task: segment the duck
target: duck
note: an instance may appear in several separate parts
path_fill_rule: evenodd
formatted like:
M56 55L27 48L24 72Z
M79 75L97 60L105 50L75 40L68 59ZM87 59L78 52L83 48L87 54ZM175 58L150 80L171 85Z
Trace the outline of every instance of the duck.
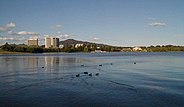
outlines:
M80 75L81 74L77 74L76 77L79 77Z
M90 76L92 76L91 72L89 75Z
M84 72L84 74L88 74L88 72Z
M98 73L94 74L97 76L100 74Z

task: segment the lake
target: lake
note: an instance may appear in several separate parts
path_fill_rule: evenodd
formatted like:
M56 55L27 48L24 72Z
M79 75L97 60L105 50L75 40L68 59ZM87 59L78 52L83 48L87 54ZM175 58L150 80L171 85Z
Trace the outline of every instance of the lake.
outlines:
M17 106L18 107L22 106L27 107L68 107L81 106L86 107L90 106L101 107L135 107L139 106L144 107L183 107L184 105L184 52L146 53L136 52L138 53L65 53L33 54L11 55L0 55L0 107L7 107L11 106L13 107Z

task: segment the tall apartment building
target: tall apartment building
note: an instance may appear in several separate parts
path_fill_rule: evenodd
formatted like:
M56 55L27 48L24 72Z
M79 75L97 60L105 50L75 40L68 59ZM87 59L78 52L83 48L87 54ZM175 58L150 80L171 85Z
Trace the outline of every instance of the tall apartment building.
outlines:
M45 37L45 48L50 48L51 47L55 48L59 48L59 38L49 37Z
M51 41L51 47L56 48L60 47L59 46L59 38L52 38Z
M28 39L28 46L34 45L38 46L38 39Z
M45 48L50 48L51 46L51 38L49 37L45 37Z

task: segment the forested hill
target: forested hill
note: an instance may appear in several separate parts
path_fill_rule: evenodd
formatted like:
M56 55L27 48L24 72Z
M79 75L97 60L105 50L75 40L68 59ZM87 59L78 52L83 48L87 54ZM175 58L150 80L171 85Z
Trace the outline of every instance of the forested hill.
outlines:
M105 46L109 46L111 45L102 44L94 43L85 41L81 41L72 39L66 39L68 40L60 41L61 42L58 44L62 45L67 46L79 44L82 44L86 46L95 45L100 47Z

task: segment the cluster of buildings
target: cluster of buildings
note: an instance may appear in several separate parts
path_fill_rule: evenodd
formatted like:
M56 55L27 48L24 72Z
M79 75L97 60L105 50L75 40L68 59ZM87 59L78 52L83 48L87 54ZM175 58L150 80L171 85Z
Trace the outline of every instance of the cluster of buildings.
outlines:
M123 48L122 47L121 52L147 52L147 50L143 48L139 47L136 46L136 47Z
M53 37L45 37L45 48L62 48L65 46L61 44L60 46L59 43L59 38ZM140 47L131 47L133 48L129 47L131 48L122 48L121 51L124 52L138 52L136 51L141 52L145 52L148 50L143 49ZM38 39L29 39L28 42L28 46L29 46L33 45L38 46ZM73 47L76 48L82 47L85 45L83 44L69 44ZM106 51L102 51L101 52L100 47L96 47L96 50L92 52L97 53L105 52ZM94 48L92 46L91 44L91 48ZM87 49L87 46L86 47Z
M50 47L55 48L59 48L59 38L51 37L45 37L45 48L52 48Z
M55 48L59 48L59 38L53 37L45 37L45 48L52 48L50 47ZM33 45L38 46L38 39L28 39L28 46L29 46Z

